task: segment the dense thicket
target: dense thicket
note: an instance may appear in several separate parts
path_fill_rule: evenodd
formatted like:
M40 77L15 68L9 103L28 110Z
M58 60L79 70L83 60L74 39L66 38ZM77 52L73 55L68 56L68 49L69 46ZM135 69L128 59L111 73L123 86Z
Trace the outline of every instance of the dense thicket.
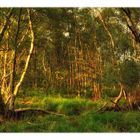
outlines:
M49 93L56 91L64 96L79 96L97 99L107 96L115 96L119 95L118 91L120 90L120 96L115 101L116 105L123 93L132 92L139 86L139 64L140 60L139 53L140 44L139 27L139 19L140 9L118 8L45 8L41 9L37 8L32 8L28 9L24 8L0 8L0 76L1 80L0 82L1 92L0 96L1 102L6 110L13 110L15 98L18 93L19 88L24 89L37 89L44 90Z

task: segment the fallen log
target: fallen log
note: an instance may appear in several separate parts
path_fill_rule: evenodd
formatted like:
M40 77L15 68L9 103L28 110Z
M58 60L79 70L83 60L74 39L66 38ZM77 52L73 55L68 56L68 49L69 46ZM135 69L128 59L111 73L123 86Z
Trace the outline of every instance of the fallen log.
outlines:
M35 109L31 108L18 108L20 109L15 109L14 112L13 112L11 117L7 116L5 116L6 118L11 119L17 119L15 120L20 119L21 119L28 116L44 115L53 115L63 117L68 117L64 114L58 113L46 110L41 109L39 108Z

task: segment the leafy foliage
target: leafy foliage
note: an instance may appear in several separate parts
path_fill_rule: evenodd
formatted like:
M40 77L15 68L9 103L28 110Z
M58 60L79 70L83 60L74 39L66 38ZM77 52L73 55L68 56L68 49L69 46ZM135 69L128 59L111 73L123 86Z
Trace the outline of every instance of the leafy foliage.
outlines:
M126 86L131 89L132 88L136 86L137 86L138 83L140 79L140 69L139 64L132 59L133 60L126 60L121 64L120 68L120 72L121 82Z

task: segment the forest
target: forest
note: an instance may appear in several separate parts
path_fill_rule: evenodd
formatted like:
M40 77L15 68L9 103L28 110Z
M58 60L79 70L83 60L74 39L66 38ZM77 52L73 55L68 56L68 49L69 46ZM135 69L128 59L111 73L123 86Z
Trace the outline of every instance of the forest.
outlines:
M82 8L0 8L0 132L140 132L140 44L140 8Z

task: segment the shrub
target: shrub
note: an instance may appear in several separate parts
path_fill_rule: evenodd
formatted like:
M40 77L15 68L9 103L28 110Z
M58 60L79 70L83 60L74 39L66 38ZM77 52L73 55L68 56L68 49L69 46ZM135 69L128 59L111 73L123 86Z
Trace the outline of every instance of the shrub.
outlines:
M138 63L136 63L133 59L131 60L126 60L121 64L120 69L121 83L130 89L131 89L136 86L137 86L138 83L140 79L140 67Z
M118 96L119 92L119 89L107 88L105 89L103 89L103 95L104 99L106 97L114 97Z
M75 101L71 100L73 101L67 100L65 101L61 104L58 106L57 111L60 112L61 112L67 115L78 115L82 112L83 108L83 107L79 102Z

